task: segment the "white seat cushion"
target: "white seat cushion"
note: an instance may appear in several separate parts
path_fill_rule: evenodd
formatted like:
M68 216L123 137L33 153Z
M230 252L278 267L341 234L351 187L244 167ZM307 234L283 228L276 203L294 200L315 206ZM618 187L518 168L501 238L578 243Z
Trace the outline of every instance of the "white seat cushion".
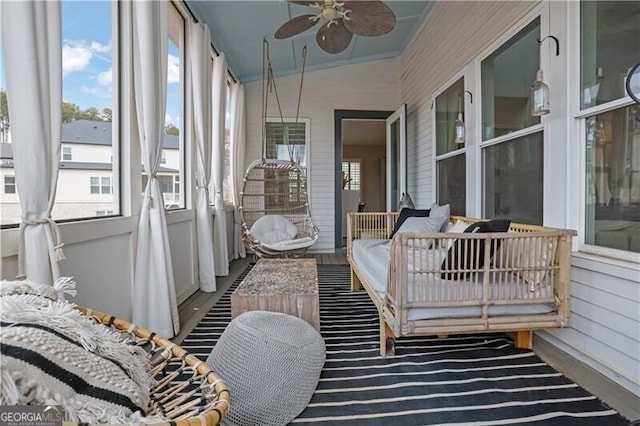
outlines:
M250 233L259 241L263 243L274 243L294 239L297 233L296 226L284 217L279 215L265 215L256 221L250 229Z

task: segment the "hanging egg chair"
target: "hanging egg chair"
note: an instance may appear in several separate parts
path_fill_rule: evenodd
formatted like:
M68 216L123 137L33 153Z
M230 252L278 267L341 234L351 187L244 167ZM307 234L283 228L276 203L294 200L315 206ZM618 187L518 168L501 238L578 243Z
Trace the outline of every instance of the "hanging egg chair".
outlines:
M268 53L268 44L265 39L263 46L263 53L266 66L267 80L263 79L263 158L255 161L248 167L243 184L243 189L240 195L240 205L239 210L242 220L243 242L248 249L254 251L258 257L283 257L300 256L317 241L319 232L312 220L309 204L306 169L294 160L296 150L288 142L288 132L282 131L283 139L282 144L287 146L289 153L289 160L273 159L266 159L266 106L268 102L268 91L275 90L277 100L277 92ZM298 99L298 113L300 102L304 70L304 61ZM306 45L303 51L303 57L306 61ZM299 118L296 113L296 125Z

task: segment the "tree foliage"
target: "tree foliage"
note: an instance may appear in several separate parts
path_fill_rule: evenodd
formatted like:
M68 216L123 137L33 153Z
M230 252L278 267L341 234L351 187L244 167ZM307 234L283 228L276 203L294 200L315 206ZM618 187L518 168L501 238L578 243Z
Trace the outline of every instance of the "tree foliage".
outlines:
M169 135L173 135L178 136L179 134L179 128L174 125L175 124L170 123L165 126L165 133Z
M111 108L104 108L100 110L96 107L89 107L83 110L75 103L63 101L62 106L62 122L65 123L83 119L86 120L111 122L113 117L113 113ZM5 90L0 90L0 143L7 143L10 125L7 98ZM166 134L179 135L179 128L170 123L165 126Z
M6 92L4 90L0 90L0 143L8 143L9 131L9 116L7 100Z

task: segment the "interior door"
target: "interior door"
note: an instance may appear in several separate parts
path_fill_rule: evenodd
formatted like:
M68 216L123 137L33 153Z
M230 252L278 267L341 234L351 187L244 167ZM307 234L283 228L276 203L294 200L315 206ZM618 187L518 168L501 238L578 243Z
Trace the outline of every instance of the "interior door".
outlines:
M406 190L407 181L406 176L406 104L404 104L390 116L386 120L386 203L387 211L396 211L401 196Z

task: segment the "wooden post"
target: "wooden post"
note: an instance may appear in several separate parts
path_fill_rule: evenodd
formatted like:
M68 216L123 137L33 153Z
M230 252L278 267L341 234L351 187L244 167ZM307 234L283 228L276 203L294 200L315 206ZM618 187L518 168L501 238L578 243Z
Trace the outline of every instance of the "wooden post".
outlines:
M517 330L515 338L515 347L521 349L532 349L532 338L533 334L532 330Z
M353 267L351 266L350 271L351 269L351 291L355 292L360 290L360 283L361 285L359 278L355 272Z

